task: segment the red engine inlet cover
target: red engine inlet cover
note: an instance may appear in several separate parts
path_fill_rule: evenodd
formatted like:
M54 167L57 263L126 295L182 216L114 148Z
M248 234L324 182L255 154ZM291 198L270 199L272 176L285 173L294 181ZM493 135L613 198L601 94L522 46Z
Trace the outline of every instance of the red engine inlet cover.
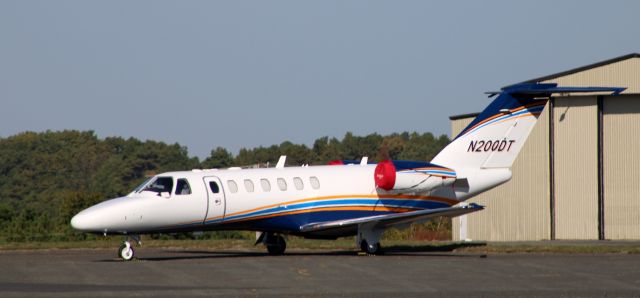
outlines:
M394 165L391 161L387 160L379 163L377 165L374 172L374 178L376 186L382 189L386 190L390 190L394 187L396 179L396 169Z

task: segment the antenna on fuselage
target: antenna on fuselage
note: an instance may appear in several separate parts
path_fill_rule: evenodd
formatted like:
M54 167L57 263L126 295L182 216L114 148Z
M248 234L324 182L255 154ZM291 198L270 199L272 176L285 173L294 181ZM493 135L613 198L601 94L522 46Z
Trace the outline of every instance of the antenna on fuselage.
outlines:
M275 167L276 168L284 168L286 160L286 155L281 155Z

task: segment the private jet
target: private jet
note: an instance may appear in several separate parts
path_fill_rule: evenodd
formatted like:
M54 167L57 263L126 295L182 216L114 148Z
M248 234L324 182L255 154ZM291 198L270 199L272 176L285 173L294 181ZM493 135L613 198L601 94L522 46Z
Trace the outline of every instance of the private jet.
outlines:
M614 87L559 87L555 84L522 83L487 93L495 99L430 162L385 160L373 164L365 156L359 162L339 161L320 166L285 166L286 156L282 156L274 168L232 168L168 172L156 175L143 183L126 196L107 200L81 211L71 219L71 226L78 231L107 235L124 235L124 240L118 251L119 257L127 261L135 257L131 239L140 244L140 234L169 233L220 230L257 231L257 244L264 244L269 254L280 255L286 251L285 235L293 235L313 239L335 239L340 237L355 236L356 247L369 254L378 254L382 251L380 237L384 230L391 227L403 228L414 222L427 220L440 216L453 217L482 210L484 206L462 203L470 198L508 181L512 175L510 168L550 97L557 93L605 92L616 95L626 89Z

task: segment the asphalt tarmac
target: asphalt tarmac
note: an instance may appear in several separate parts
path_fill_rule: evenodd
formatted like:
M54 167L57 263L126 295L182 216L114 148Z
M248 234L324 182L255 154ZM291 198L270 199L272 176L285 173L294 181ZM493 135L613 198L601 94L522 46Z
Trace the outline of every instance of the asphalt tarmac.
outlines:
M128 262L117 260L114 250L58 250L8 251L0 252L0 297L29 297L50 296L59 297L114 296L326 296L388 297L409 296L521 296L640 297L640 254L602 254L586 255L564 254L466 254L443 252L395 252L380 256L359 256L352 251L322 252L295 251L283 256L270 256L261 252L154 249L137 248L138 259Z

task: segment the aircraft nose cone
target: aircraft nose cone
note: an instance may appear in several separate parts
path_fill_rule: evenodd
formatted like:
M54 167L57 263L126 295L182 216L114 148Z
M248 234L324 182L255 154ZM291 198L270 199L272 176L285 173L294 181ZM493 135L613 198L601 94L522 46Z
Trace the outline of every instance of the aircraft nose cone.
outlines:
M89 217L90 216L87 216L86 212L80 212L71 219L71 225L74 229L82 231L85 231L90 230Z
M104 217L104 212L95 206L84 210L75 215L71 220L71 226L75 229L79 231L88 232L101 232L105 228Z
M117 198L108 200L95 205L83 210L71 218L70 224L73 228L79 231L86 232L101 233L114 230L121 231L127 231L126 222L127 215L131 207L130 200L127 198Z

